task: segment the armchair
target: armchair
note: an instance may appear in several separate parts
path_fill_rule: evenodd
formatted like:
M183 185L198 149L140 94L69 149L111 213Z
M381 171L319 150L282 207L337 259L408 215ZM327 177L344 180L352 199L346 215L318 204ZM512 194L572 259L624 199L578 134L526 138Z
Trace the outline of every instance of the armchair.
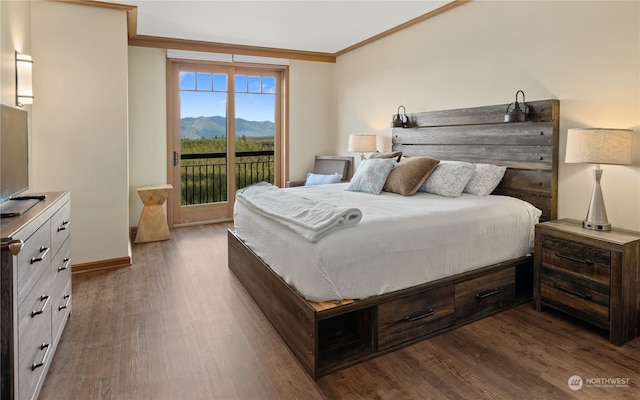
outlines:
M312 173L325 175L342 174L342 178L341 182L349 182L353 174L354 157L350 156L316 156L314 166ZM303 186L307 179L301 179L299 180L287 181L285 185L287 187Z

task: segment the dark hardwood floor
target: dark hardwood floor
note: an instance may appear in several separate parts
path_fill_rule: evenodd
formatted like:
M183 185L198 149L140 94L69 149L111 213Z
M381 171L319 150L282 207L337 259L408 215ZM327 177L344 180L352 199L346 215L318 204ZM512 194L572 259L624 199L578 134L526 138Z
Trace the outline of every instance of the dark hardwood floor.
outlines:
M529 305L521 306L314 381L305 373L277 334L227 267L226 233L229 223L174 229L170 241L133 245L134 265L127 268L73 275L73 310L40 395L42 399L453 399L640 399L640 338L619 347L609 344L605 333L550 311L538 313ZM567 382L574 374L582 378L583 388L573 391ZM603 381L614 377L618 381Z

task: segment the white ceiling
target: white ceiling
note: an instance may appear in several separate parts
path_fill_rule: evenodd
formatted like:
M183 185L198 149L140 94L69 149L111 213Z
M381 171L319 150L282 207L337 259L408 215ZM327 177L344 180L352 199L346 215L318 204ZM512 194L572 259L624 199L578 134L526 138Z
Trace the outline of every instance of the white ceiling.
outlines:
M191 1L183 0L114 0L107 2L137 6L137 35L143 35L230 44L327 53L333 54L443 6L451 2L438 0L391 1L379 0L327 0L323 1L303 0L273 1L269 0L253 1L238 0L234 1L210 0Z

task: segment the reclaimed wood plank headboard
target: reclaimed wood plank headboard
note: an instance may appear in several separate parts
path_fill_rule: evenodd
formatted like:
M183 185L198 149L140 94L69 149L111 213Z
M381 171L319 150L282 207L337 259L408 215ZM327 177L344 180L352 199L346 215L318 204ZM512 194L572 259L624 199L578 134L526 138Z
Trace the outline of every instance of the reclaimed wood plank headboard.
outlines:
M552 99L525 103L530 107L526 122L503 123L508 104L407 114L409 121L407 128L392 128L392 147L394 151L402 151L404 156L427 156L442 160L456 160L477 163L489 163L508 167L502 182L492 194L508 195L527 201L542 210L541 222L557 218L557 199L559 128L559 100Z

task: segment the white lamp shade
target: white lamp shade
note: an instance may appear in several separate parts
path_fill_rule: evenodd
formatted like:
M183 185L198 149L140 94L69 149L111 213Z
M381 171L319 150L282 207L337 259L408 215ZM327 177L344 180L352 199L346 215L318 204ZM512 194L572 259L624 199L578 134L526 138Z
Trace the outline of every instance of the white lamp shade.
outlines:
M369 152L375 152L377 148L377 144L376 135L372 134L349 134L348 152L358 152L362 153Z
M31 55L21 54L16 52L16 97L17 105L29 104L33 104L32 72L32 65L33 63Z
M624 129L610 129L590 128L588 129L568 129L567 142L565 158L565 163L586 163L599 164L632 165L632 137L633 131Z

